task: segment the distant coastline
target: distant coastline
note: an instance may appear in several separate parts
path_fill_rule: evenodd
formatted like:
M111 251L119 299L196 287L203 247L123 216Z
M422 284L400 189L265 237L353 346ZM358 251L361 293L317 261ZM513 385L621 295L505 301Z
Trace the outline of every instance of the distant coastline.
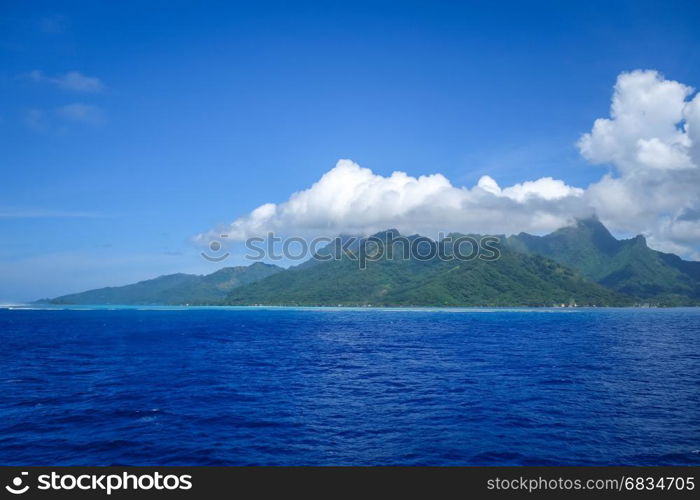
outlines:
M36 303L64 304L220 306L353 307L422 307L501 308L524 307L553 308L602 307L683 307L700 305L700 262L686 261L675 255L651 250L642 236L624 240L616 240L597 219L586 219L545 236L535 236L524 233L512 236L477 236L495 241L494 254L484 259L478 251L468 259L454 258L462 252L452 239L434 241L418 236L403 237L395 230L388 230L360 240L352 247L340 249L341 240L330 244L309 260L287 269L257 261L249 266L226 267L208 275L172 274L120 287L109 287L40 300ZM396 238L414 242L421 240L426 258L383 251L395 244ZM358 262L358 256L365 255L370 244L382 251L379 258Z
M23 304L0 304L0 309L11 310L152 310L287 310L330 311L392 311L469 312L528 312L581 312L601 310L630 310L699 309L699 305L683 306L611 306L569 307L526 306L397 306L321 306L265 305L169 305L147 304L58 304L35 302Z

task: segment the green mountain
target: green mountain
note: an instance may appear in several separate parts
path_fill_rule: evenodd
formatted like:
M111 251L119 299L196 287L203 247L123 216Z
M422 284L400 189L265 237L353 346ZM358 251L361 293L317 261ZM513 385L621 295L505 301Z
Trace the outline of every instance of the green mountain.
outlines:
M643 236L625 240L616 240L598 219L579 220L575 226L562 228L546 236L535 236L524 233L507 238L507 243L514 251L545 256L580 272L583 276L617 292L640 298L644 301L662 305L700 305L700 262L685 261L675 255L652 250L647 245Z
M59 297L48 300L54 304L80 304L157 305L212 304L220 303L230 291L236 288L270 276L282 270L280 267L261 263L255 263L249 266L231 267L223 268L209 275L175 274L163 276L120 287L107 287Z
M307 262L254 283L234 289L224 302L231 305L352 306L370 305L377 306L548 306L575 303L579 305L631 305L634 299L612 291L586 279L579 274L543 256L519 253L506 246L500 246L501 256L498 260L489 261L478 258L471 260L445 260L436 257L428 260L387 258L367 262L366 269L362 269L354 258L358 255L351 250L336 260ZM444 253L449 256L454 249L442 243ZM382 239L385 233L380 233L377 237Z
M684 261L677 256L649 249L642 235L626 240L616 240L598 220L588 219L545 236L535 236L524 233L508 237L498 236L495 246L501 256L493 261L483 249L471 260L449 259L455 253L454 238L433 242L417 235L407 237L406 241L417 244L420 255L428 255L432 248L436 253L429 258L398 258L402 247L395 250L394 258L367 258L365 267L361 265L363 250L382 247L382 243L400 236L396 230L388 230L365 240L368 246L341 236L311 259L290 269L259 263L244 267L228 267L208 275L173 274L121 287L110 287L49 299L54 304L162 304L167 305L202 304L321 306L548 306L566 304L602 306L622 306L648 303L662 306L700 305L700 262Z

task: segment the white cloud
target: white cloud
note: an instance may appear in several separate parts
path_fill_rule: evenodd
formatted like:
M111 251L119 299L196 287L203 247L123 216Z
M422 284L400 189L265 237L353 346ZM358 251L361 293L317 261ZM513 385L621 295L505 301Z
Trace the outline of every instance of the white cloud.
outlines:
M404 233L434 234L453 231L487 233L547 232L571 223L577 218L596 214L611 229L621 234L644 234L652 247L693 257L700 240L700 95L691 100L693 88L665 78L654 70L620 74L614 89L610 117L596 120L590 133L584 134L577 144L582 155L592 163L611 165L612 171L586 188L569 186L561 180L546 177L501 188L493 178L484 175L472 188L454 186L441 174L412 177L403 172L395 172L385 178L348 160L341 160L309 188L293 194L283 203L266 203L218 231L197 236L202 241L222 232L237 240L269 233L330 236L341 233L367 234L393 227Z
M579 197L585 192L581 189L566 185L563 181L554 179L550 177L544 177L534 181L528 181L500 190L499 194L515 200L521 203L529 199L540 198L547 200L559 200L570 196ZM488 179L491 187L496 182L487 176L485 176L480 179L479 184Z
M96 106L80 103L73 103L67 105L61 106L50 111L33 108L24 110L21 117L25 125L36 132L50 132L61 129L60 125L56 121L71 122L76 124L95 125L99 125L105 122L105 117L102 109Z
M56 109L57 114L64 119L75 122L79 122L89 124L101 124L104 120L104 116L102 110L97 106L80 103L75 103L63 106Z
M84 92L95 93L104 90L104 86L100 78L87 76L77 71L70 71L66 73L52 77L45 75L41 70L34 70L25 75L31 80L35 82L46 83L52 84L62 89L80 92Z
M22 114L22 120L26 126L37 132L43 132L49 129L49 120L44 111L40 109L33 108L25 110Z
M682 122L687 103L686 98L693 92L692 88L674 81L666 80L657 71L635 71L620 75L615 86L610 114L611 118L602 118L595 121L591 132L583 135L578 144L582 155L592 163L612 163L621 171L636 170L640 168L651 168L668 169L689 168L691 164L688 154L689 139L686 133L678 125Z
M591 215L583 200L583 190L568 186L562 181L546 178L501 189L494 180L485 175L474 188L455 187L441 174L413 177L403 172L396 172L385 178L349 160L341 160L308 189L295 193L285 202L279 204L267 203L222 229L231 239L240 240L254 236L263 236L270 232L280 234L325 235L329 236L341 233L366 234L394 227L405 233L417 233L433 235L439 232L461 231L510 233L525 230L541 232L555 229L573 221L574 217Z
M656 71L636 71L620 75L615 86L610 117L596 120L591 132L583 135L578 144L581 154L591 162L610 164L614 170L587 189L586 197L604 223L617 231L646 234L652 246L688 255L694 254L694 247L700 243L700 161L700 96L691 97L694 91L691 87L666 79Z

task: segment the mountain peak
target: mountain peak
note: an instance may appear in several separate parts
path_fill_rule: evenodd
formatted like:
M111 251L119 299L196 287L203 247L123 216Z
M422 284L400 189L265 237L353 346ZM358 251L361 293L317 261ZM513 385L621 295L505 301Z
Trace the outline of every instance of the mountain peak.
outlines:
M259 262L254 262L248 266L239 266L242 267L247 267L250 269L276 268L280 270L279 266L275 266L277 265L257 261Z
M620 243L600 221L597 217L593 216L588 218L577 219L575 225L562 228L544 237L551 239L563 238L569 240L570 244L585 245L592 245L602 251L607 252L615 252L618 248Z
M579 218L575 219L575 227L582 229L597 230L602 230L608 232L607 228L604 225L598 218L597 216L592 216L584 218Z
M370 236L374 238L384 239L388 239L389 237L393 238L397 238L401 236L400 232L396 229L395 228L391 228L383 231L380 231Z
M640 234L632 238L632 242L637 245L643 247L647 248L647 244L646 237Z

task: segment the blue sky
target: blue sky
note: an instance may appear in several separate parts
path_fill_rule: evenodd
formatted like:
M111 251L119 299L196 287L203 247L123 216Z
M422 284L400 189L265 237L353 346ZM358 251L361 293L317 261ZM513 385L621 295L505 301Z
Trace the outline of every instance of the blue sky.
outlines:
M104 285L122 284L169 272L211 272L218 267L200 259L191 237L237 218L266 202L283 202L293 192L307 188L344 157L384 177L399 169L412 176L440 172L456 186L473 186L485 174L506 186L547 175L582 188L599 179L611 166L589 164L575 145L597 118L608 116L613 85L620 72L651 68L678 82L700 87L700 4L696 2L264 2L27 2L3 2L0 12L0 301L27 300Z

